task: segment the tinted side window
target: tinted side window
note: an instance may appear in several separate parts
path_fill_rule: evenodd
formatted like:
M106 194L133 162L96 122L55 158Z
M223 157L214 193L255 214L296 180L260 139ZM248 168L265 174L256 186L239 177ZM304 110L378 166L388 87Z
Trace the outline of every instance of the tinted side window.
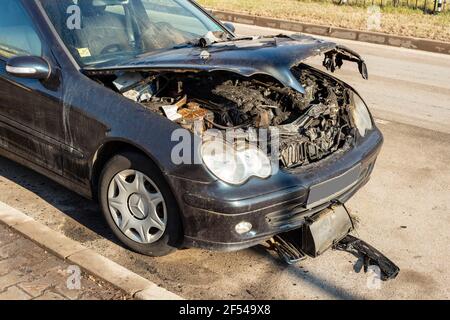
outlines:
M34 55L41 56L42 45L31 20L19 0L0 0L0 56L8 58L20 55Z

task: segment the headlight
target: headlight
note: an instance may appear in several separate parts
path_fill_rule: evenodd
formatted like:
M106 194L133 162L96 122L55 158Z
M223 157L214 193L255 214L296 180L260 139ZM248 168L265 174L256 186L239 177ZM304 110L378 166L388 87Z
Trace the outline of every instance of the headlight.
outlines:
M350 115L353 121L361 136L364 137L367 132L373 129L372 120L366 105L356 92L353 96L353 100L354 104L350 110Z
M219 179L227 183L237 185L242 184L247 181L250 177L255 176L262 178L268 178L272 172L271 163L267 155L262 152L259 148L249 145L241 150L237 150L232 146L222 140L213 140L205 142L202 146L201 153L203 161L207 168Z

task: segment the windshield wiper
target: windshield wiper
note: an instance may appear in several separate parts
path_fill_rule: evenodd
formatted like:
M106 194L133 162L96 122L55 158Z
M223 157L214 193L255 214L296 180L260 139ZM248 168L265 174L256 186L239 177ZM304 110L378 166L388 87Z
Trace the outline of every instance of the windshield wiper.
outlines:
M205 36L198 38L192 39L177 45L173 46L172 49L179 49L189 47L197 47L206 48L214 44L219 43L231 42L240 41L253 40L256 38L251 36L237 37L231 37L228 33L221 31L211 32L210 30Z
M214 32L210 31L208 33L201 37L192 39L185 42L177 45L173 47L175 49L187 47L189 46L206 48L207 47L211 45L216 43L220 43L230 41L234 40L233 39L229 34L223 31L218 31Z

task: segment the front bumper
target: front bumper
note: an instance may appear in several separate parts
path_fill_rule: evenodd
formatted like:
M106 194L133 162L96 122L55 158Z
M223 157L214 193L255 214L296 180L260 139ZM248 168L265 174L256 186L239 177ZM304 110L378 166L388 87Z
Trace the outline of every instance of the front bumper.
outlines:
M375 129L354 147L345 151L340 151L315 164L290 170L283 169L278 173L265 180L254 177L242 186L232 186L219 181L211 183L197 183L190 180L169 176L172 187L176 192L176 196L181 210L185 237L184 245L188 247L199 247L212 250L229 251L238 250L253 246L280 233L299 228L304 222L305 218L325 209L335 202L344 203L360 189L369 179L383 142L383 137L379 129ZM360 164L361 170L357 182L351 187L343 190L324 202L318 204L312 208L306 207L310 187L339 176ZM250 233L240 235L235 230L235 225L243 221L250 222L253 227Z

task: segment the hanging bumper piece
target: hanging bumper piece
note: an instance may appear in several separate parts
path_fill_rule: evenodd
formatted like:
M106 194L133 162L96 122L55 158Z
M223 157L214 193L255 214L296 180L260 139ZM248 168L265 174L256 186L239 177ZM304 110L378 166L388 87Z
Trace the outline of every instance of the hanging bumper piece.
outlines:
M396 265L382 253L370 245L363 241L351 235L347 235L346 237L333 247L337 250L345 251L351 253L357 257L362 258L364 263L364 271L367 272L369 266L374 265L379 266L381 273L381 280L386 281L391 279L395 279L401 269Z
M354 229L353 222L345 206L341 205L329 208L313 216L306 219L302 228L277 235L268 241L269 247L268 249L276 252L281 260L290 265L296 263L305 259L309 256L315 258L322 254L330 248L348 252L359 258L361 258L364 264L364 271L367 272L370 266L379 266L381 274L381 280L386 281L395 278L401 269L379 251L365 242L349 234Z

